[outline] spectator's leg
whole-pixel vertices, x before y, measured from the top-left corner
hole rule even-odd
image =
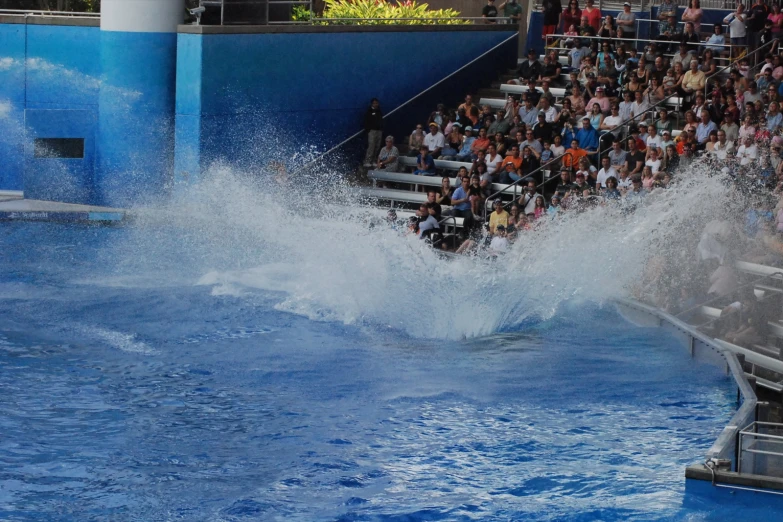
[[[368,146],[365,158],[365,165],[369,164],[374,165],[377,160],[377,156],[380,150],[382,138],[382,130],[372,130],[368,132]]]

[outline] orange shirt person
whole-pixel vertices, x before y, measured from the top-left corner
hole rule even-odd
[[[565,151],[562,161],[563,166],[569,168],[573,168],[574,165],[578,165],[580,159],[587,156],[588,152],[584,149],[580,149],[578,140],[573,139],[571,143],[571,147]]]

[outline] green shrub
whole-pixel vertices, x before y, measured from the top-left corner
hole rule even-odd
[[[448,24],[469,24],[470,21],[456,19],[461,15],[458,11],[451,9],[430,10],[427,3],[418,4],[412,0],[407,0],[401,3],[390,3],[383,0],[325,0],[325,8],[322,16],[326,19],[341,19],[332,21],[319,21],[315,19],[316,23],[338,25],[425,25]]]

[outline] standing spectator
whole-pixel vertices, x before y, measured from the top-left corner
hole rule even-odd
[[[510,21],[506,21],[505,23],[518,24],[520,23],[522,9],[516,0],[506,0],[498,6],[500,7],[498,8],[503,9],[503,17],[512,19]]]
[[[368,145],[364,161],[364,167],[371,168],[374,164],[382,144],[383,118],[383,114],[380,108],[379,99],[373,98],[370,105],[367,110],[364,117],[364,129],[367,133],[368,137]]]
[[[600,9],[594,6],[594,0],[586,0],[586,8],[582,11],[582,15],[587,17],[589,25],[597,32],[599,31],[601,25],[602,15]]]
[[[659,23],[658,30],[658,34],[670,36],[676,32],[676,25],[673,27],[668,17],[674,17],[676,20],[677,6],[673,0],[664,0],[658,10],[658,17]]]
[[[769,7],[764,2],[764,0],[755,0],[755,3],[750,7],[747,19],[748,43],[750,50],[754,50],[759,47],[760,38],[764,28],[764,24],[770,13]]]
[[[577,29],[580,25],[582,15],[582,11],[579,7],[578,0],[570,0],[566,11],[562,13],[563,27],[563,31],[567,31],[572,25]],[[579,40],[577,39],[576,47],[579,47]]]
[[[778,38],[781,36],[781,32],[783,28],[783,13],[781,13],[781,7],[778,1],[772,4],[772,13],[768,14],[768,18],[772,23],[772,31],[773,37]]]
[[[623,11],[617,15],[616,21],[618,28],[622,29],[622,37],[632,40],[636,38],[636,30],[635,23],[636,19],[634,13],[631,12],[631,4],[628,2],[624,2],[623,7]]]
[[[427,145],[422,145],[420,148],[420,152],[417,158],[416,170],[412,173],[415,175],[434,176],[436,173],[435,163],[433,158],[429,153],[429,149]]]
[[[497,8],[495,6],[495,0],[487,0],[487,3],[482,10],[482,17],[485,18],[485,22],[491,24],[495,24],[498,12]]]
[[[700,34],[701,25],[701,21],[703,17],[703,11],[700,7],[700,0],[691,0],[689,7],[685,9],[680,21],[693,23],[694,27],[694,31],[697,35]]]
[[[543,0],[542,4],[543,20],[543,31],[542,38],[546,41],[548,35],[556,33],[560,26],[562,14],[562,6],[560,0]]]
[[[387,136],[385,142],[385,147],[382,148],[379,154],[377,162],[377,169],[381,170],[385,170],[388,172],[398,172],[399,164],[398,160],[400,155],[398,150],[394,145],[394,140],[393,136]]]

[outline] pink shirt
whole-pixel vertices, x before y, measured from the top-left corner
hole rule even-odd
[[[775,16],[774,12],[768,15],[768,19],[772,21],[773,23],[772,29],[772,33],[776,34],[781,32],[781,27],[778,25],[781,20],[783,20],[783,11]]]
[[[703,12],[701,8],[697,9],[693,9],[689,7],[684,10],[682,17],[684,20],[687,16],[693,20],[698,20],[692,22],[694,25],[694,32],[698,34],[700,33],[701,20],[703,16]]]

